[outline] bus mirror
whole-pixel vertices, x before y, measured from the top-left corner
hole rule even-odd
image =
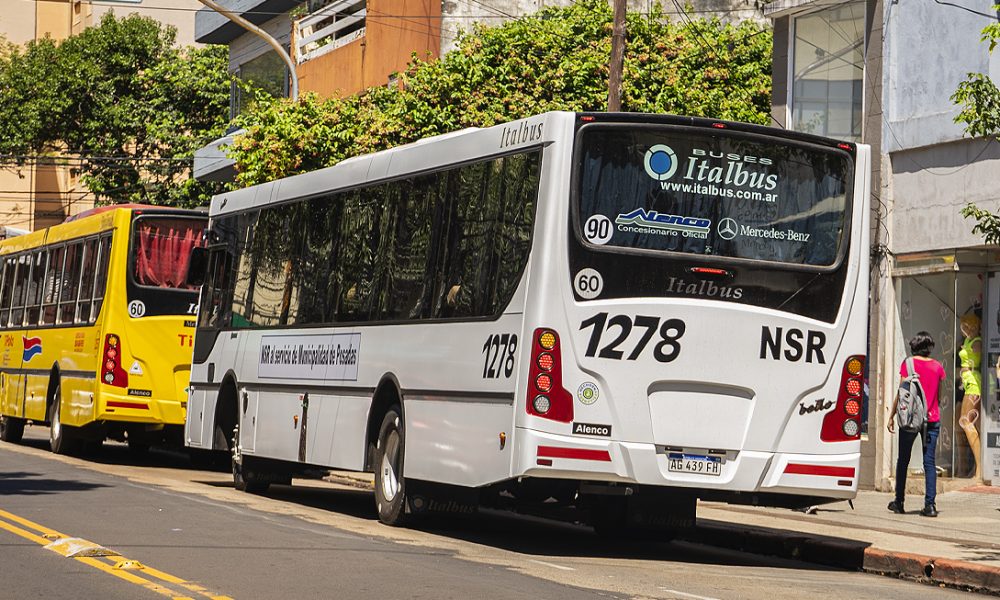
[[[207,273],[208,261],[208,252],[206,248],[202,247],[194,247],[191,252],[186,278],[187,285],[193,287],[199,287],[203,285]]]

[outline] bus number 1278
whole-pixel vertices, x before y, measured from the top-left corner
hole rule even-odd
[[[510,378],[513,372],[518,339],[516,334],[494,334],[489,336],[483,346],[484,362],[483,379],[489,379]]]

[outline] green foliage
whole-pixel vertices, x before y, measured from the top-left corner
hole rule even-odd
[[[986,243],[993,244],[1000,243],[1000,216],[994,214],[988,211],[980,209],[973,203],[970,203],[960,211],[960,214],[967,219],[971,218],[976,220],[976,225],[972,228],[972,233],[982,235]]]
[[[35,40],[25,47],[0,54],[0,121],[6,125],[0,131],[0,153],[24,163],[44,154],[68,154],[82,156],[82,180],[102,203],[134,202],[187,206],[204,204],[217,187],[191,180],[190,169],[194,150],[219,137],[225,130],[229,90],[225,48],[176,49],[174,30],[149,19],[133,15],[119,20],[109,13],[98,24],[58,44],[50,39]]]
[[[976,73],[969,73],[966,80],[960,83],[956,91],[951,97],[951,101],[961,106],[960,112],[954,121],[965,124],[965,133],[971,136],[983,136],[996,135],[1000,130],[1000,90],[987,74]]]
[[[950,100],[962,108],[954,122],[965,124],[965,134],[973,136],[996,136],[1000,131],[1000,90],[988,75],[980,73],[968,73],[966,80],[960,83]],[[976,219],[972,232],[983,236],[987,243],[1000,243],[1000,217],[982,209],[971,203],[961,210],[962,217]],[[1000,23],[992,23],[982,30],[982,41],[988,42],[990,53],[994,51],[1000,39]],[[1000,3],[993,8],[1000,11]]]
[[[1000,90],[988,75],[980,73],[968,73],[965,81],[961,82],[951,98],[952,102],[961,107],[960,113],[955,117],[955,122],[964,124],[966,134],[973,136],[988,136],[1000,133]],[[992,23],[983,29],[981,39],[989,44],[989,52],[992,53],[1000,40],[1000,23]],[[993,8],[1000,11],[1000,3]]]
[[[583,0],[565,8],[553,8],[495,27],[478,26],[460,37],[457,48],[439,60],[425,61],[414,57],[397,87],[372,89],[358,96],[322,100],[306,94],[298,103],[259,97],[253,108],[237,120],[246,131],[228,151],[236,163],[241,187],[334,164],[345,158],[472,126],[483,127],[552,110],[606,111],[612,13],[606,1]],[[771,31],[749,22],[734,27],[715,20],[696,20],[692,23],[671,23],[662,13],[629,15],[622,93],[624,111],[683,114],[766,124],[769,120],[770,101]]]

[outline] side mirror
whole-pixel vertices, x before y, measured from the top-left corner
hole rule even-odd
[[[203,285],[207,274],[209,253],[206,247],[196,247],[191,250],[186,277],[186,284],[191,287],[195,288]]]

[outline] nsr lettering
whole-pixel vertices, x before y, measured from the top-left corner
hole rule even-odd
[[[797,362],[805,358],[805,362],[810,363],[816,362],[820,364],[825,364],[825,357],[823,351],[827,339],[823,332],[810,330],[804,331],[794,328],[783,330],[780,326],[773,329],[764,325],[762,329],[759,359],[769,358],[775,360],[783,359],[792,362]]]

